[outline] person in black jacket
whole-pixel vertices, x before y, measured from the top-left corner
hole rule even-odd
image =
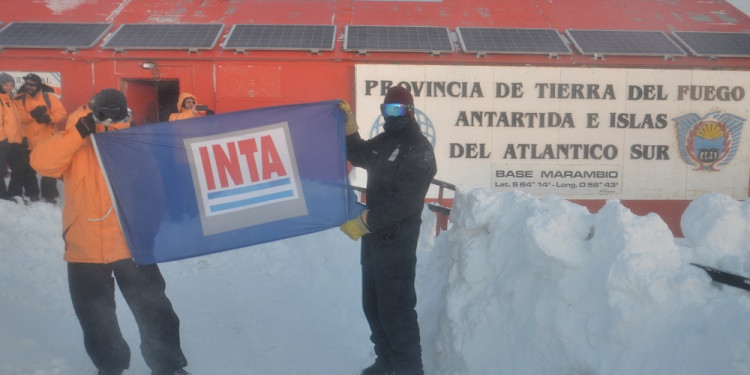
[[[346,114],[346,131],[347,158],[353,165],[368,170],[367,193],[367,209],[359,216],[341,225],[340,229],[355,241],[361,237],[362,297],[363,309],[371,331],[371,340],[377,357],[374,364],[362,371],[362,375],[423,375],[419,329],[415,307],[417,301],[415,287],[416,250],[425,196],[437,169],[432,146],[422,133],[414,115],[413,97],[405,88],[396,85],[387,91],[381,109],[385,121],[384,132],[367,141],[360,137],[355,119],[347,103],[342,101],[339,106]]]

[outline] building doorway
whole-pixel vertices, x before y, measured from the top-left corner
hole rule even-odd
[[[133,120],[136,125],[141,125],[168,121],[170,114],[176,111],[176,105],[179,95],[179,80],[161,80],[125,79],[123,82],[123,91],[127,98],[129,107],[133,112]]]

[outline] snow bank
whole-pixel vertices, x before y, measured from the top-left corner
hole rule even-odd
[[[694,247],[677,245],[665,223],[656,215],[636,216],[613,199],[596,214],[590,214],[582,207],[551,196],[539,200],[520,192],[494,193],[482,189],[457,193],[450,232],[439,238],[433,253],[441,253],[428,268],[444,270],[430,275],[441,287],[426,288],[419,295],[434,299],[425,303],[431,308],[421,314],[437,313],[433,347],[426,350],[432,368],[443,374],[663,374],[750,373],[746,344],[750,333],[748,292],[711,284],[708,275],[688,262],[698,258],[710,265],[717,261],[747,274],[747,268],[750,227],[748,206],[721,195],[709,195],[694,201],[683,218],[683,232]]]

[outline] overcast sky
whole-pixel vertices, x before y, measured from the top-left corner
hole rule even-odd
[[[728,0],[728,2],[737,8],[742,11],[747,15],[750,15],[750,0]]]

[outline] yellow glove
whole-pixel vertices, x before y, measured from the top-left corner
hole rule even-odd
[[[370,231],[366,223],[369,210],[364,210],[359,216],[346,222],[340,226],[340,230],[350,237],[352,240],[356,241],[365,234],[370,233]]]
[[[345,128],[345,133],[347,136],[352,134],[358,131],[358,126],[354,114],[353,114],[349,105],[346,101],[340,100],[338,105],[341,110],[345,112],[346,117]]]

